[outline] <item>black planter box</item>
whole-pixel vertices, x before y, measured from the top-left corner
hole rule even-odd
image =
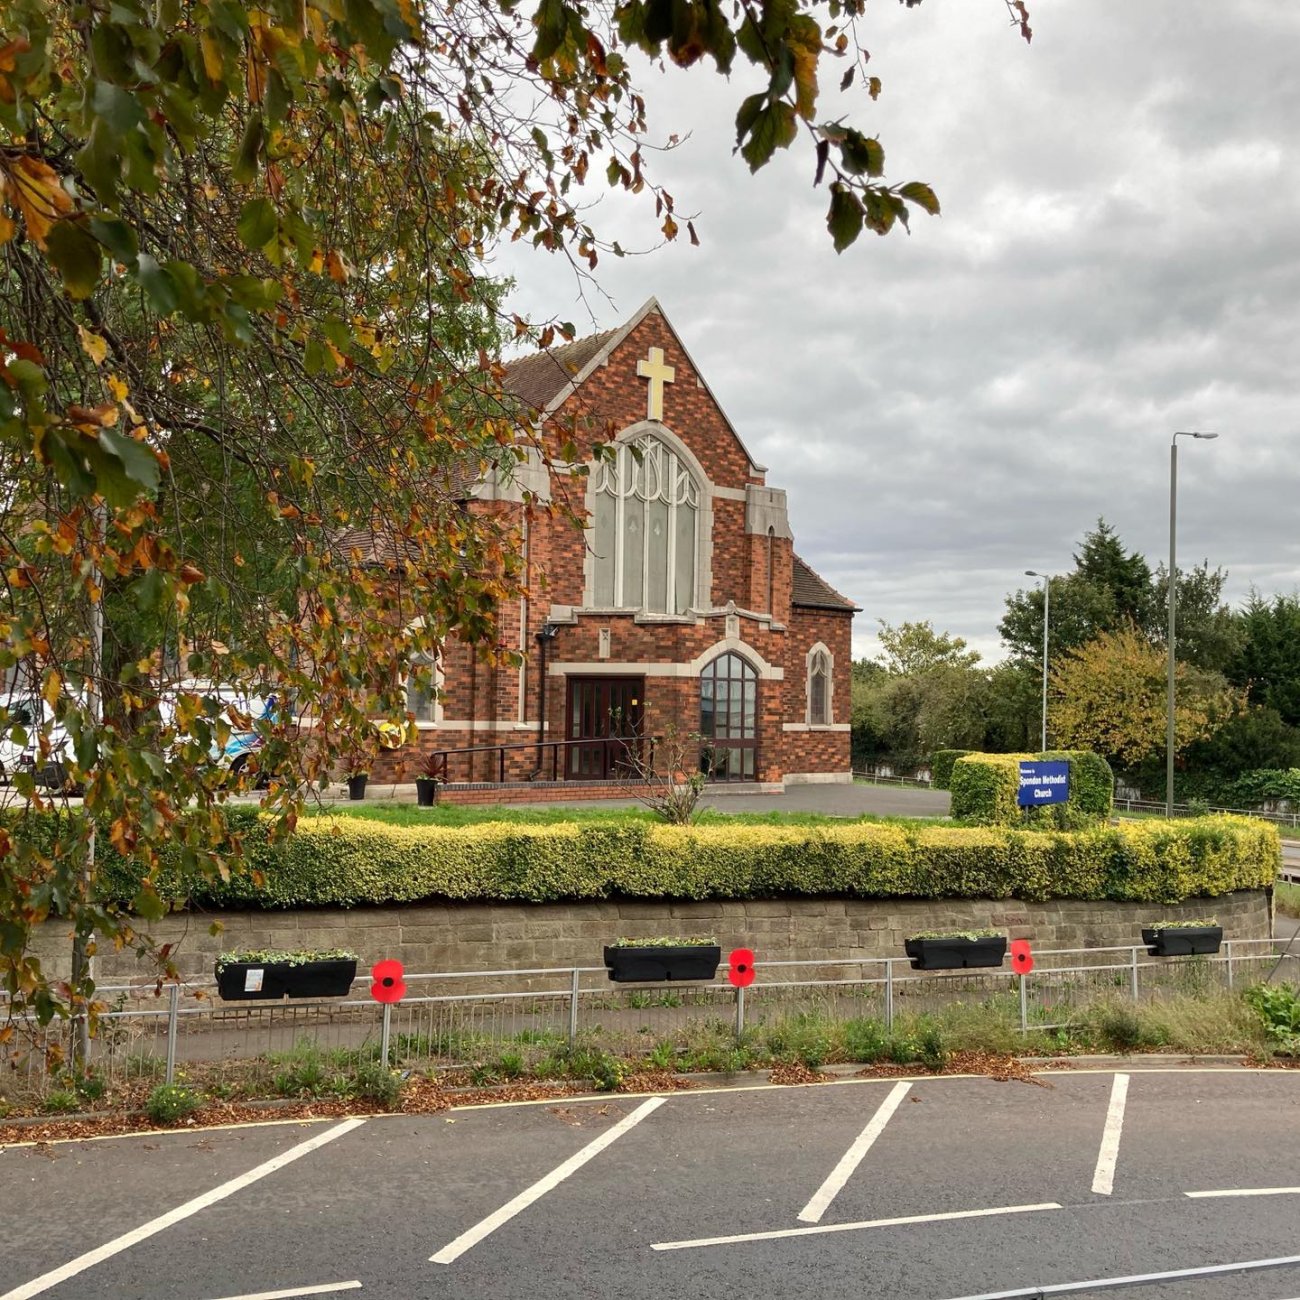
[[[707,981],[714,978],[721,956],[720,945],[661,945],[633,946],[626,945],[604,947],[604,962],[611,980],[617,982]]]
[[[251,962],[231,963],[216,969],[219,994],[223,1000],[279,1000],[287,996],[293,998],[346,997],[356,976],[357,959],[333,958],[297,964],[278,962],[259,963]],[[260,982],[255,976],[249,979],[249,972],[261,972]]]
[[[354,801],[364,800],[368,779],[368,773],[347,777],[348,798]]]
[[[905,950],[913,969],[930,970],[972,968],[990,968],[1002,966],[1008,943],[1004,935],[996,935],[972,939],[955,937],[941,938],[913,938],[905,940]]]
[[[1142,928],[1142,942],[1147,945],[1149,956],[1182,956],[1218,953],[1222,942],[1222,926],[1187,926]]]
[[[417,778],[415,783],[417,794],[417,805],[424,807],[431,807],[435,805],[437,799],[438,783],[437,779],[423,778]]]

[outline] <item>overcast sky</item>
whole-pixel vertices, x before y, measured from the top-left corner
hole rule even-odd
[[[864,610],[855,623],[855,653],[874,654],[877,621],[930,620],[996,660],[1004,598],[1028,568],[1061,572],[1100,514],[1154,564],[1168,553],[1169,436],[1176,429],[1219,430],[1218,442],[1179,443],[1179,562],[1209,559],[1229,570],[1229,596],[1293,591],[1300,581],[1296,470],[1300,356],[1300,6],[1293,0],[1031,0],[1032,46],[1009,27],[1003,0],[927,0],[917,8],[872,0],[862,29],[884,92],[875,105],[855,91],[852,120],[885,144],[888,181],[927,180],[941,196],[942,218],[913,217],[912,234],[868,235],[837,257],[824,227],[826,191],[812,189],[809,151],[799,146],[754,177],[732,152],[734,108],[751,87],[739,74],[729,85],[706,69],[644,73],[653,127],[692,138],[654,165],[684,213],[695,212],[702,245],[674,244],[645,257],[603,260],[597,275],[609,302],[588,292],[585,307],[561,259],[513,250],[496,264],[519,279],[512,307],[534,317],[568,316],[583,333],[621,323],[650,295],[658,298],[772,486],[787,488],[798,552]],[[594,214],[605,232],[646,246],[655,224],[616,199]],[[824,119],[849,108],[834,93],[824,96]]]

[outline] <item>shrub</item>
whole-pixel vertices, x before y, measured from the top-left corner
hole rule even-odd
[[[1098,819],[1108,819],[1113,813],[1114,775],[1111,766],[1104,757],[1092,751],[1082,750],[1048,750],[1037,756],[1044,761],[1068,761],[1070,765],[1070,803],[1081,812]]]
[[[57,1089],[48,1093],[43,1100],[42,1108],[46,1113],[55,1114],[64,1114],[76,1112],[80,1109],[81,1101],[76,1092],[69,1089]]]
[[[190,901],[206,908],[344,907],[441,899],[472,901],[560,901],[613,898],[705,900],[818,895],[921,898],[990,897],[1040,901],[1052,897],[1167,902],[1270,886],[1277,874],[1281,846],[1275,828],[1249,819],[1215,816],[1188,822],[1143,821],[1072,832],[1030,832],[1016,828],[857,823],[668,826],[649,822],[520,824],[490,823],[450,828],[404,827],[357,819],[334,825],[308,822],[284,843],[252,842],[251,863],[264,877],[260,886],[246,875],[193,882]],[[968,755],[953,770],[983,769],[991,765]]]
[[[1062,830],[1080,829],[1110,817],[1113,807],[1113,772],[1104,758],[1090,751],[1055,751],[1032,754],[964,754],[954,763],[950,780],[953,817],[983,825],[1022,825]],[[1064,761],[1070,764],[1069,800],[1066,804],[1023,809],[1018,806],[1019,764],[1023,761]]]
[[[157,1124],[171,1124],[187,1117],[199,1109],[203,1102],[202,1095],[182,1084],[161,1084],[154,1088],[147,1099],[145,1109],[150,1119]]]
[[[988,754],[970,753],[955,761],[951,775],[951,814],[954,818],[982,825],[999,826],[1011,825],[1020,819],[1021,813],[1017,803],[1019,787],[1019,764],[1032,756],[1019,754]]]
[[[1234,807],[1249,808],[1257,807],[1270,800],[1287,800],[1293,805],[1300,805],[1300,768],[1283,769],[1255,769],[1241,774],[1225,786],[1223,793],[1226,800]]]
[[[949,790],[953,768],[956,760],[974,751],[960,749],[941,749],[934,752],[930,761],[932,789]]]

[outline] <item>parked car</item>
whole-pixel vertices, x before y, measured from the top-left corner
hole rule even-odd
[[[13,777],[25,769],[30,771],[35,766],[37,747],[32,734],[35,728],[35,719],[41,716],[41,702],[29,703],[21,701],[10,705],[10,727],[0,738],[0,783],[11,785]],[[16,727],[21,728],[27,733],[24,743],[20,744],[14,739],[12,730]]]

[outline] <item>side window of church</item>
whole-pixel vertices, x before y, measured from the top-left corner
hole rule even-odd
[[[407,708],[416,722],[434,723],[435,719],[436,698],[435,693],[436,661],[422,654],[412,661],[412,671],[407,680]]]
[[[595,486],[592,547],[595,557],[593,604],[599,608],[637,609],[655,613],[682,614],[694,604],[699,536],[699,486],[689,470],[668,446],[649,435],[631,444],[620,444],[614,459],[598,465],[594,471]]]
[[[831,685],[831,662],[829,654],[823,650],[818,650],[812,657],[809,664],[808,696],[809,702],[809,724],[814,725],[831,725],[830,689]]]

